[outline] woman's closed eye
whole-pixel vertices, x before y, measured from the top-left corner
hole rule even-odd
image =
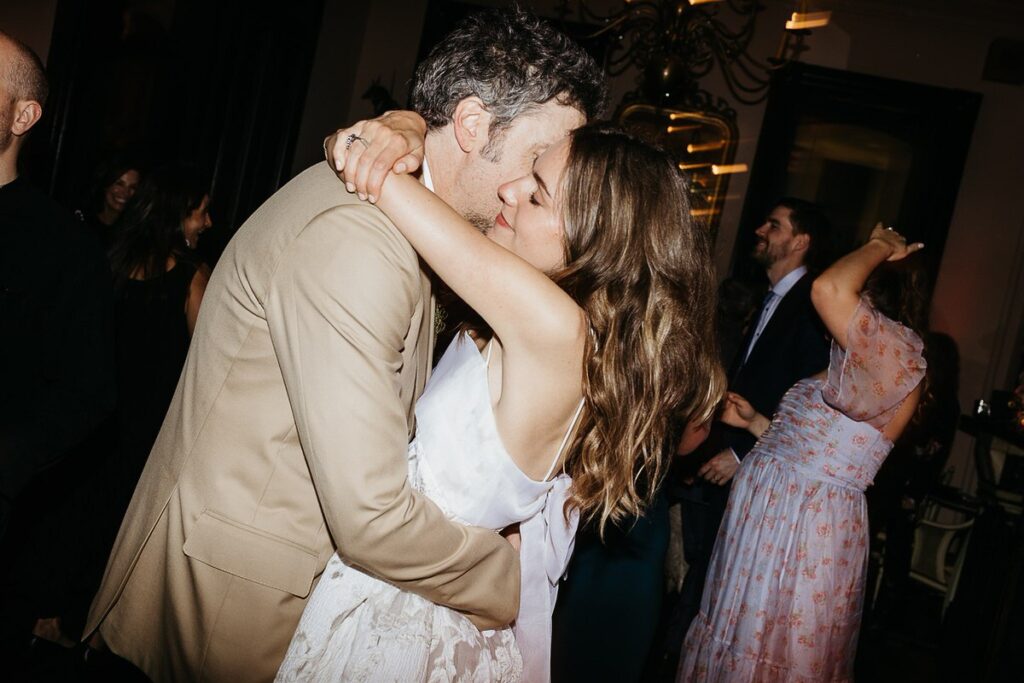
[[[536,192],[532,192],[529,196],[529,203],[533,205],[538,206],[540,205],[536,198]]]

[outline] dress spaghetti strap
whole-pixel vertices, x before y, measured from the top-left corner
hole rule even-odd
[[[547,481],[551,476],[556,466],[561,458],[570,438],[574,431],[584,406],[584,399],[581,398],[572,420],[565,434],[553,460],[549,469],[541,481]]]
[[[489,368],[489,365],[491,358],[494,341],[492,338],[486,345],[487,350],[485,358],[485,367]]]

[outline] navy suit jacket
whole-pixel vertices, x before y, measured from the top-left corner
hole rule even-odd
[[[743,356],[758,321],[753,320],[735,359],[730,375],[729,390],[746,398],[758,412],[771,419],[786,391],[798,381],[824,370],[828,366],[829,350],[829,336],[810,300],[810,289],[815,276],[808,273],[799,280],[782,299],[745,362]],[[757,441],[746,431],[722,425],[724,447],[731,447],[741,460]]]

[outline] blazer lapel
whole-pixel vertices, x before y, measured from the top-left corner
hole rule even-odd
[[[813,279],[809,272],[800,278],[786,294],[779,303],[754,347],[745,362],[739,364],[734,375],[738,375],[743,366],[755,361],[761,356],[769,352],[773,355],[775,351],[769,351],[773,345],[774,340],[780,336],[780,331],[784,330],[791,322],[804,298],[803,291]],[[753,329],[748,331],[747,345],[752,334]],[[756,326],[756,320],[751,324]]]

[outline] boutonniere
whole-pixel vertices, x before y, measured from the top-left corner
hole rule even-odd
[[[445,308],[435,301],[434,305],[433,333],[435,340],[445,328],[447,315]]]

